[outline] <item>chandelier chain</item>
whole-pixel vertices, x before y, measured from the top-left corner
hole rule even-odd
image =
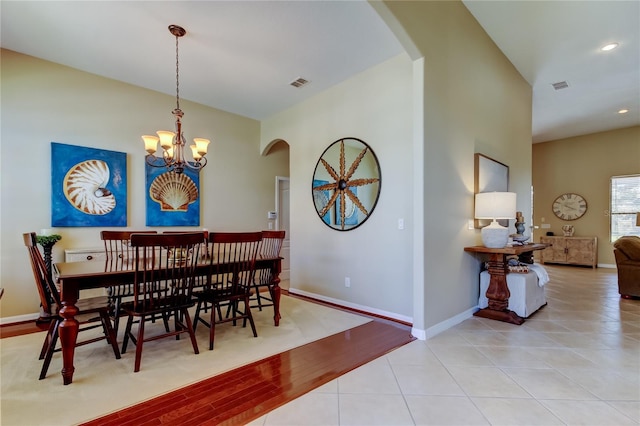
[[[177,109],[180,109],[179,100],[179,54],[178,41],[179,37],[176,35],[176,99]]]

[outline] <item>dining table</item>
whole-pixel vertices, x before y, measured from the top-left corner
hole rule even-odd
[[[53,264],[53,274],[60,288],[62,305],[59,314],[63,319],[58,328],[63,360],[62,376],[64,385],[72,384],[75,369],[74,364],[74,356],[78,333],[79,324],[75,317],[78,312],[76,305],[81,290],[101,288],[133,283],[136,271],[134,265],[126,267],[119,265],[115,268],[114,263],[97,261],[79,261],[77,262],[62,262]],[[278,327],[280,319],[280,300],[281,292],[279,275],[281,271],[281,257],[274,258],[257,258],[255,264],[255,270],[271,269],[272,285],[270,289],[273,297],[274,317],[274,325]],[[211,273],[211,260],[203,257],[196,265],[195,272],[197,277],[205,277]],[[226,265],[230,272],[236,269],[232,263]]]

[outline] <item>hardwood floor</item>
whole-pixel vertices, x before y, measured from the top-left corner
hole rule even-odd
[[[234,425],[247,423],[304,394],[415,339],[411,335],[409,326],[374,317],[371,322],[267,358],[208,379],[84,424],[89,425],[176,425],[189,424]],[[0,328],[0,337],[8,337],[41,330],[32,322]]]

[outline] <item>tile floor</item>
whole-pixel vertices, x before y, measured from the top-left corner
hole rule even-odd
[[[640,301],[621,299],[618,294],[616,270],[545,265],[552,281],[546,285],[547,305],[519,326],[473,317],[426,341],[415,341],[334,380],[254,421],[252,425],[587,425],[640,425]]]

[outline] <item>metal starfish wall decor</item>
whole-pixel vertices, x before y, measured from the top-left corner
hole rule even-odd
[[[344,139],[340,140],[339,173],[323,158],[320,158],[320,162],[334,181],[329,183],[314,187],[312,191],[332,191],[332,195],[322,209],[318,211],[319,216],[323,217],[337,202],[340,208],[339,213],[341,230],[345,230],[346,208],[348,199],[366,216],[370,213],[357,196],[350,188],[367,185],[380,182],[380,178],[358,178],[352,179],[353,176],[367,152],[371,152],[368,146],[363,143],[364,147],[359,153],[348,169],[346,171],[345,156]]]

